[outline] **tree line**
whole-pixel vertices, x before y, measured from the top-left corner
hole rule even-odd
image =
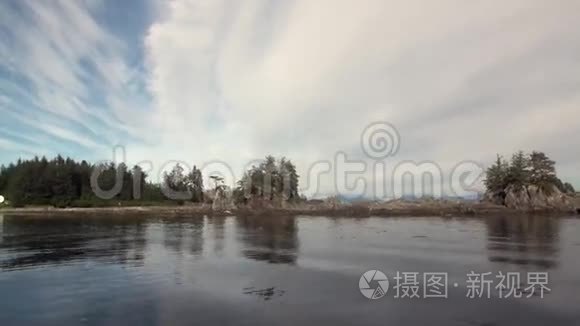
[[[102,189],[112,189],[119,179],[121,183],[120,191],[114,196],[115,203],[138,200],[143,201],[164,201],[160,186],[146,181],[147,175],[139,166],[135,166],[130,169],[123,163],[116,165],[112,163],[93,165],[84,160],[78,161],[58,155],[58,156],[50,160],[45,157],[28,160],[19,160],[15,163],[0,167],[0,193],[4,195],[12,206],[19,207],[27,205],[51,205],[57,207],[66,207],[73,206],[86,207],[112,204],[112,202],[97,196],[91,186],[91,177],[95,169],[99,169],[98,185]]]
[[[298,190],[299,176],[295,166],[291,161],[284,157],[277,160],[272,156],[267,156],[261,163],[246,171],[241,180],[238,181],[236,189],[233,192],[233,197],[236,204],[247,204],[249,201],[256,200],[279,202],[288,201],[296,201],[301,200]]]
[[[238,205],[242,205],[254,199],[273,201],[291,201],[299,199],[298,188],[299,177],[294,164],[286,158],[276,159],[268,155],[263,162],[247,171],[234,189],[227,187],[219,176],[209,176],[213,183],[209,190],[204,187],[202,171],[195,166],[187,173],[181,165],[177,164],[169,171],[164,173],[160,184],[148,181],[148,176],[138,164],[130,168],[125,164],[104,163],[92,164],[84,160],[79,162],[59,155],[51,160],[44,157],[27,160],[19,160],[6,166],[0,166],[0,193],[7,199],[11,206],[18,207],[29,205],[51,205],[57,207],[89,207],[119,205],[184,204],[185,202],[202,203],[210,203],[217,197],[229,200]]]
[[[499,193],[504,192],[507,187],[523,187],[529,185],[535,185],[547,192],[551,191],[556,187],[560,192],[572,194],[575,193],[575,189],[570,183],[564,182],[557,177],[555,166],[555,161],[551,160],[545,153],[536,151],[527,154],[522,151],[514,153],[509,162],[498,154],[496,161],[486,170],[486,177],[484,181],[487,190],[493,193]]]

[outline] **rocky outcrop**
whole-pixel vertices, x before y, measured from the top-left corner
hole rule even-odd
[[[497,192],[493,192],[487,191],[484,195],[482,202],[496,205],[505,206],[505,199],[506,195],[505,191]]]
[[[528,187],[526,186],[521,187],[509,185],[505,190],[505,194],[504,203],[503,203],[506,207],[521,210],[528,210],[533,209],[531,206],[531,201],[532,201],[528,192]]]
[[[217,211],[221,211],[230,210],[235,208],[232,198],[231,193],[224,189],[216,191],[217,190],[211,190],[205,193],[205,198],[207,202],[211,203],[212,210]]]
[[[548,211],[550,210],[575,212],[576,209],[573,197],[560,191],[555,185],[545,187],[541,187],[534,185],[521,186],[509,185],[504,191],[492,193],[488,192],[485,196],[486,201],[496,204],[503,205],[509,208],[518,210],[541,211]]]
[[[576,193],[574,197],[574,203],[575,209],[577,214],[580,214],[580,193]]]

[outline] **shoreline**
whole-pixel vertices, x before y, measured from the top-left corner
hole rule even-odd
[[[427,217],[431,216],[444,217],[480,217],[504,215],[528,215],[569,216],[578,215],[579,212],[557,210],[553,209],[535,210],[518,210],[488,203],[429,201],[414,202],[410,201],[393,201],[384,203],[370,203],[329,205],[317,204],[302,204],[285,207],[242,207],[220,210],[215,210],[209,205],[159,206],[132,206],[110,207],[72,208],[37,207],[11,208],[0,208],[0,214],[29,215],[84,214],[128,214],[135,215],[142,214],[147,215],[156,213],[181,215],[185,214],[214,216],[249,215],[263,216],[268,215],[276,216],[281,215],[339,216],[350,217],[368,217],[372,216],[381,217]]]

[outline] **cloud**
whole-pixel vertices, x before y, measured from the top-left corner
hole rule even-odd
[[[63,153],[76,156],[85,155],[98,155],[99,150],[123,141],[136,133],[135,126],[139,124],[139,113],[143,108],[138,105],[139,97],[127,87],[135,77],[135,69],[127,64],[127,46],[97,21],[95,13],[100,4],[93,1],[55,1],[39,3],[31,1],[21,1],[0,4],[0,29],[5,37],[0,48],[0,82],[7,87],[3,89],[3,110],[9,113],[15,124],[5,125],[7,129],[24,133],[36,132],[54,140],[47,144],[52,152],[63,152],[63,143],[75,145]]]
[[[576,66],[580,51],[578,25],[574,12],[579,9],[576,1],[489,1],[478,3],[450,0],[427,3],[423,1],[316,1],[300,0],[284,2],[259,1],[183,1],[169,2],[158,21],[151,26],[146,37],[146,48],[150,74],[149,85],[156,109],[154,123],[165,143],[174,143],[195,158],[215,157],[233,162],[270,153],[285,154],[298,161],[304,173],[311,162],[332,158],[336,150],[344,150],[357,157],[360,134],[366,125],[374,121],[388,121],[397,126],[401,134],[401,151],[392,164],[404,160],[429,160],[438,162],[447,169],[464,160],[490,162],[497,152],[507,154],[520,148],[544,150],[566,167],[580,159],[567,148],[580,133],[578,129],[580,76],[570,68]],[[579,184],[580,174],[567,167],[562,174]]]
[[[575,0],[494,0],[476,3],[454,0],[432,2],[371,0],[361,3],[348,0],[236,1],[172,0],[147,3],[158,15],[143,27],[143,35],[128,38],[125,30],[114,30],[107,20],[106,1],[84,1],[22,2],[25,10],[15,10],[12,5],[0,4],[1,31],[10,41],[0,43],[0,78],[4,92],[1,104],[16,123],[19,116],[35,122],[25,128],[67,143],[73,143],[98,157],[109,158],[107,149],[118,143],[126,146],[129,163],[150,160],[158,167],[166,160],[179,160],[198,165],[215,160],[226,161],[239,176],[246,162],[270,154],[289,156],[297,163],[304,180],[312,164],[321,160],[333,161],[337,151],[344,151],[351,158],[373,163],[360,149],[360,136],[366,126],[376,121],[386,121],[396,126],[401,136],[400,151],[385,162],[392,168],[402,161],[434,161],[447,173],[461,161],[476,161],[487,165],[498,152],[505,155],[519,149],[544,151],[557,160],[560,174],[580,187],[580,175],[576,167],[580,154],[571,150],[579,136],[580,75],[575,71],[580,53],[577,15],[580,5]],[[322,192],[334,192],[331,175],[322,179]],[[117,11],[129,10],[115,3]]]

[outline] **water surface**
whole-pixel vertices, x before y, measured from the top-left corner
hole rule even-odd
[[[383,218],[267,217],[107,216],[26,216],[0,215],[0,325],[373,325],[580,325],[580,220],[572,218],[524,217],[464,218]],[[496,290],[490,290],[492,298],[467,298],[467,274],[472,271],[479,273],[518,272],[524,278],[528,272],[548,272],[551,292],[542,297],[500,299]],[[448,298],[395,298],[394,277],[397,272],[448,272]],[[368,300],[359,292],[359,279],[362,273],[372,269],[382,270],[390,279],[391,287],[382,299]]]

